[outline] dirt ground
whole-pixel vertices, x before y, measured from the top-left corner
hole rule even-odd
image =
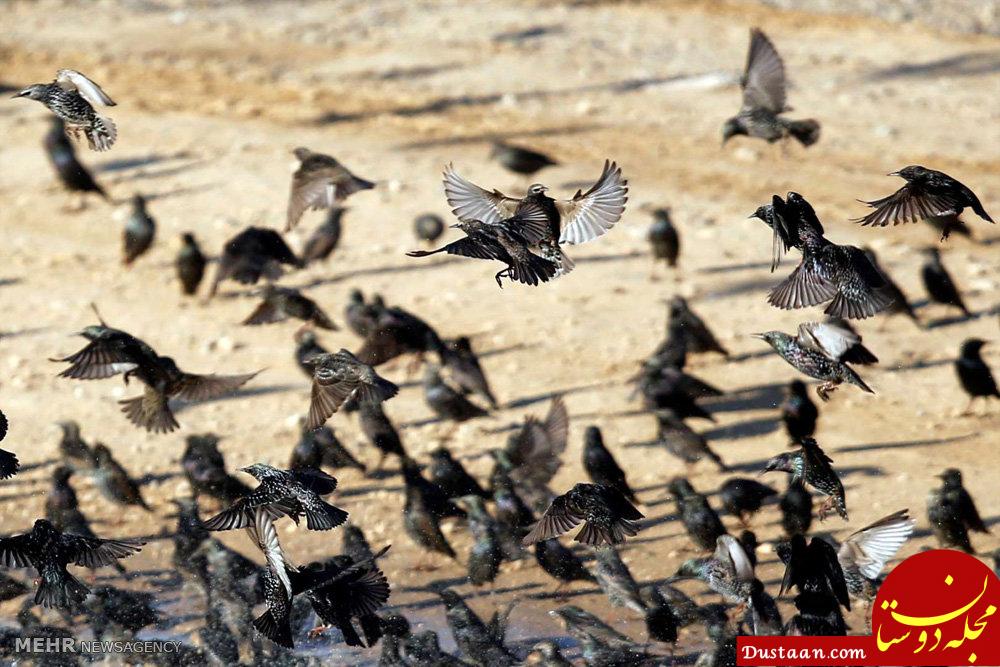
[[[908,506],[918,528],[901,557],[932,545],[924,502],[943,467],[959,467],[993,534],[972,537],[981,554],[1000,548],[999,404],[968,417],[951,362],[965,337],[998,341],[999,229],[967,214],[977,240],[954,238],[943,246],[944,259],[977,317],[957,322],[949,309],[927,303],[919,279],[920,247],[937,244],[937,233],[926,225],[870,230],[848,222],[866,210],[854,200],[888,195],[902,182],[884,175],[911,163],[947,171],[973,187],[996,218],[1000,212],[1000,39],[847,16],[825,16],[703,0],[624,3],[488,2],[7,2],[0,51],[0,82],[13,87],[50,79],[61,66],[85,71],[115,97],[120,140],[108,154],[78,151],[118,203],[70,211],[74,199],[58,187],[39,143],[50,122],[41,105],[18,99],[0,103],[0,223],[5,247],[0,273],[0,405],[12,423],[4,448],[16,451],[26,469],[0,486],[4,533],[22,532],[41,515],[62,418],[79,420],[88,441],[105,441],[134,475],[152,480],[142,489],[155,512],[116,509],[78,479],[78,494],[99,535],[156,537],[128,566],[141,571],[169,568],[172,498],[188,492],[177,465],[187,434],[216,432],[231,469],[259,461],[285,465],[308,401],[308,384],[292,360],[294,323],[252,328],[238,326],[256,300],[230,283],[212,303],[182,298],[171,266],[180,232],[191,230],[210,253],[248,223],[282,227],[295,146],[331,153],[379,187],[351,198],[342,241],[331,262],[288,275],[283,284],[303,286],[340,321],[349,290],[359,288],[420,314],[446,336],[471,335],[503,408],[457,429],[447,444],[482,479],[491,466],[484,452],[505,442],[506,428],[546,409],[549,394],[563,393],[571,414],[570,444],[552,488],[562,491],[584,477],[579,458],[584,427],[596,423],[636,489],[651,525],[625,547],[622,555],[639,581],[663,579],[692,554],[664,487],[685,466],[650,443],[656,424],[631,401],[625,381],[664,335],[664,298],[681,293],[715,330],[734,357],[695,356],[689,370],[731,394],[711,406],[718,424],[693,423],[739,475],[752,476],[786,444],[776,411],[781,387],[797,374],[750,334],[820,318],[819,309],[785,312],[767,306],[766,292],[791,265],[769,274],[770,233],[747,215],[773,194],[795,189],[813,202],[833,241],[872,246],[931,327],[919,329],[905,318],[877,318],[857,325],[882,364],[861,371],[877,395],[843,388],[824,406],[817,438],[844,477],[851,522],[834,517],[818,528],[839,538],[883,515]],[[629,205],[623,220],[602,240],[569,250],[579,266],[572,275],[540,288],[496,287],[491,266],[476,261],[411,260],[413,218],[423,211],[449,215],[439,176],[448,161],[474,182],[516,193],[528,185],[487,159],[489,137],[497,135],[547,151],[562,163],[538,176],[564,197],[597,178],[604,158],[617,159],[630,182]],[[382,564],[394,586],[392,601],[420,627],[443,628],[443,611],[426,586],[449,580],[484,614],[516,597],[511,636],[520,643],[565,634],[546,612],[561,603],[550,594],[555,584],[530,560],[504,565],[494,596],[463,584],[464,566],[423,556],[401,532],[400,478],[371,479],[347,470],[335,498],[375,545],[394,545]],[[266,370],[235,398],[184,408],[177,433],[155,436],[137,431],[120,415],[116,401],[135,392],[116,379],[85,383],[55,378],[60,366],[47,360],[79,349],[83,340],[69,336],[94,320],[87,304],[97,302],[109,323],[143,338],[193,372]],[[809,149],[736,139],[720,148],[720,124],[739,107],[738,76],[752,25],[764,27],[786,60],[794,117],[817,117],[823,124],[821,141]],[[398,362],[384,372],[405,387],[386,407],[417,459],[439,445],[451,426],[430,422],[418,381]],[[155,247],[128,271],[120,265],[121,228],[128,195],[146,193],[159,228]],[[680,269],[652,274],[645,237],[652,207],[669,206],[683,237]],[[576,584],[569,598],[640,641],[642,620],[610,607],[598,588]],[[340,535],[309,533],[280,525],[286,551],[299,562],[337,552]],[[330,422],[347,446],[373,465],[378,453],[365,446],[352,416],[337,414]],[[753,523],[762,542],[779,538],[778,510],[769,506]],[[725,478],[706,463],[691,471],[695,488],[711,493]],[[782,570],[767,543],[758,575],[774,588]],[[326,347],[356,349],[359,341],[347,330],[321,336]],[[297,248],[323,215],[310,212],[289,240]],[[704,641],[696,630],[682,635],[678,655],[694,652]],[[450,534],[464,561],[470,538],[458,529]],[[985,347],[986,360],[1000,373],[999,345]],[[243,534],[223,539],[251,555]],[[417,559],[439,566],[432,572],[413,571]],[[196,614],[169,592],[170,608]],[[712,602],[699,583],[683,588]],[[378,649],[352,656],[355,663],[373,659]],[[853,612],[850,625],[863,632],[862,615]]]

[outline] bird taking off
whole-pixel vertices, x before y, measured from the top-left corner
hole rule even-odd
[[[111,119],[96,112],[94,106],[115,106],[116,104],[97,84],[78,71],[69,69],[60,69],[52,83],[31,84],[12,97],[23,97],[40,102],[66,123],[67,132],[77,137],[83,132],[91,149],[97,151],[106,151],[113,145],[117,137],[117,129]]]

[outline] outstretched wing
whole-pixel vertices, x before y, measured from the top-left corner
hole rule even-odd
[[[80,351],[56,361],[70,362],[71,366],[62,371],[58,377],[86,380],[95,379],[104,379],[134,369],[138,366],[125,349],[120,340],[113,338],[103,338],[92,341]]]
[[[584,516],[573,511],[569,508],[565,496],[559,496],[554,499],[539,521],[523,539],[522,543],[527,546],[540,541],[556,537],[567,532],[584,520]]]
[[[621,217],[624,211],[628,192],[627,181],[622,176],[621,170],[616,163],[606,160],[600,179],[585,193],[577,192],[572,200],[555,202],[561,213],[562,230],[559,242],[567,244],[579,244],[594,240],[609,231]]]
[[[28,567],[32,564],[28,556],[29,548],[28,535],[18,535],[12,537],[0,538],[0,565],[7,567]]]
[[[464,222],[478,220],[488,224],[497,224],[513,215],[517,208],[519,200],[508,197],[497,190],[490,192],[461,177],[450,164],[445,167],[443,174],[444,187],[447,200],[457,218]]]
[[[67,69],[59,69],[55,80],[58,85],[65,90],[75,90],[88,102],[93,105],[113,106],[117,105],[97,84],[78,71]]]
[[[717,538],[717,547],[714,554],[715,558],[723,563],[736,574],[737,581],[748,582],[754,580],[754,568],[742,544],[735,538],[729,535],[722,535]]]
[[[872,201],[862,201],[875,210],[864,217],[852,220],[864,226],[884,226],[910,222],[917,222],[924,219],[954,213],[962,206],[962,201],[953,192],[943,191],[930,193],[913,187],[908,183],[889,196]]]
[[[832,359],[839,360],[855,345],[861,342],[861,338],[856,333],[830,323],[812,322],[807,322],[799,325],[797,339],[801,345],[811,348]]]
[[[273,520],[281,515],[267,507],[257,507],[254,511],[254,521],[245,528],[249,537],[265,556],[268,566],[285,587],[289,600],[294,594],[286,567],[293,569],[295,568],[286,562],[286,557],[280,544],[277,531]]]
[[[908,516],[908,510],[904,509],[882,518],[852,534],[838,549],[838,558],[843,568],[847,562],[855,564],[864,576],[870,579],[876,579],[887,563],[898,551],[913,532],[915,522]]]
[[[257,375],[261,371],[257,371],[252,373],[232,375],[201,375],[184,373],[178,388],[172,397],[185,401],[199,401],[213,399],[233,392]]]
[[[137,540],[111,540],[78,536],[65,533],[60,540],[69,551],[73,564],[91,568],[98,568],[113,564],[116,560],[128,557],[140,551],[145,542]]]
[[[741,83],[743,90],[743,103],[745,107],[762,107],[776,114],[786,110],[786,82],[783,62],[772,43],[760,29],[752,28],[746,68]]]

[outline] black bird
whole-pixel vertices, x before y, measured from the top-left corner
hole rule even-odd
[[[569,417],[565,404],[561,397],[554,396],[543,422],[532,415],[526,416],[520,429],[509,437],[504,450],[492,452],[496,465],[490,480],[494,480],[500,475],[509,477],[523,497],[531,503],[539,501],[547,505],[551,495],[547,485],[561,466],[561,457],[568,443]]]
[[[624,542],[627,536],[634,536],[640,531],[638,520],[645,517],[618,490],[605,485],[578,483],[566,493],[555,498],[535,527],[522,539],[525,547],[539,541],[555,537],[571,530],[584,521],[584,526],[574,539],[579,542],[593,546],[604,544],[618,544]]]
[[[332,208],[352,194],[375,187],[375,183],[355,176],[334,158],[328,155],[313,152],[303,147],[295,148],[293,153],[300,162],[300,166],[293,174],[286,220],[286,231],[293,228],[307,209]]]
[[[687,302],[683,297],[674,295],[668,302],[668,333],[674,322],[687,331],[687,351],[692,353],[707,352],[716,352],[726,357],[730,355],[717,339],[701,318],[691,310]]]
[[[746,66],[741,79],[742,105],[738,114],[726,121],[723,127],[723,144],[736,134],[759,138],[771,143],[792,136],[804,146],[810,146],[819,140],[820,124],[814,119],[792,120],[783,118],[780,114],[790,110],[786,103],[786,79],[783,62],[772,43],[760,29],[752,27]]]
[[[58,117],[53,117],[52,125],[44,138],[44,146],[47,154],[60,180],[66,189],[83,194],[90,192],[98,193],[106,202],[109,198],[105,190],[97,183],[89,170],[78,160],[73,144],[68,140],[64,121]]]
[[[444,343],[433,327],[418,316],[397,306],[388,307],[377,293],[367,305],[366,316],[372,318],[370,326],[367,322],[357,324],[367,325],[364,343],[357,353],[357,357],[365,363],[375,367],[404,354],[415,354],[420,361],[426,353],[435,352],[441,360],[445,357]]]
[[[114,458],[109,448],[98,442],[93,449],[97,460],[97,466],[91,473],[97,487],[105,497],[112,502],[121,505],[136,505],[149,512],[153,511],[142,497],[139,486],[122,466]]]
[[[146,208],[146,199],[140,194],[135,194],[132,199],[132,209],[127,218],[123,233],[123,264],[129,266],[140,256],[149,250],[154,240],[156,231],[156,221],[150,216]]]
[[[673,321],[668,317],[666,335],[663,341],[659,344],[645,364],[655,369],[668,368],[673,368],[681,371],[686,365],[689,341],[688,331],[681,321]]]
[[[625,607],[645,617],[646,607],[640,593],[639,587],[629,569],[613,546],[603,546],[595,550],[595,575],[598,583],[614,607]]]
[[[743,530],[739,535],[738,539],[753,567],[756,568],[757,562],[756,552],[759,546],[759,542],[755,533],[750,530]]]
[[[505,476],[502,480],[498,479],[493,487],[494,514],[497,520],[501,547],[504,553],[504,557],[511,561],[518,560],[524,557],[525,553],[521,542],[524,536],[535,522],[534,514],[515,490],[513,481]]]
[[[73,470],[63,465],[59,465],[52,471],[52,484],[45,501],[46,518],[59,528],[62,517],[71,512],[78,509],[78,498],[70,482]]]
[[[818,409],[810,398],[805,384],[799,380],[793,380],[786,387],[784,400],[780,406],[781,418],[791,442],[797,442],[802,438],[814,435],[818,416]]]
[[[60,532],[46,519],[37,519],[31,532],[0,539],[0,564],[9,567],[34,567],[39,574],[39,586],[33,601],[45,607],[56,607],[69,608],[71,604],[83,602],[90,589],[65,570],[68,563],[91,568],[100,568],[137,553],[145,543],[138,540],[117,540],[89,538]]]
[[[648,640],[672,644],[676,644],[678,637],[678,630],[680,626],[680,621],[670,603],[656,586],[651,585],[641,588],[642,599],[645,606],[645,618]]]
[[[349,294],[348,303],[344,311],[344,318],[352,332],[363,338],[367,337],[377,326],[379,313],[374,305],[366,303],[363,293],[357,289],[352,289]]]
[[[469,581],[474,587],[493,583],[497,577],[504,554],[501,547],[498,522],[488,513],[481,497],[473,495],[462,496],[461,501],[467,511],[470,531],[473,542],[468,558],[467,567]]]
[[[784,634],[825,635],[841,636],[846,634],[847,628],[840,607],[850,610],[850,598],[843,570],[838,559],[836,548],[822,538],[813,537],[808,544],[802,535],[794,535],[788,545],[779,545],[778,555],[785,564],[785,571],[780,590],[782,594],[794,587],[800,592],[794,600],[799,613],[789,623]]]
[[[646,409],[657,411],[670,411],[680,419],[700,418],[715,422],[715,417],[697,403],[697,399],[703,397],[721,395],[721,391],[697,378],[669,365],[664,365],[660,358],[645,361],[636,379],[638,392],[643,396],[643,404]]]
[[[0,479],[8,479],[16,474],[20,466],[19,462],[15,454],[0,449]],[[0,442],[5,438],[8,430],[8,421],[4,413],[0,410]]]
[[[296,363],[305,375],[311,380],[313,375],[313,369],[310,363],[312,357],[329,353],[329,350],[324,347],[319,343],[315,332],[308,327],[301,327],[294,333],[294,339],[296,344],[295,355]]]
[[[862,218],[854,220],[865,226],[882,226],[917,221],[943,215],[960,215],[966,207],[971,208],[982,219],[994,223],[973,191],[962,183],[942,172],[917,165],[911,165],[887,175],[902,177],[907,183],[890,196],[864,203],[875,210]],[[947,238],[949,229],[945,228],[942,240]]]
[[[200,248],[193,234],[185,231],[181,236],[181,247],[175,259],[175,267],[182,289],[182,293],[189,296],[195,294],[204,276],[207,260]]]
[[[492,409],[497,409],[498,405],[477,357],[472,348],[470,339],[465,336],[460,336],[445,343],[445,352],[443,356],[443,364],[450,372],[450,377],[462,392],[478,394],[486,400]]]
[[[32,84],[12,97],[23,97],[40,102],[65,122],[67,131],[77,137],[83,132],[91,149],[97,151],[105,151],[111,147],[117,138],[117,128],[111,119],[96,112],[93,106],[115,106],[115,102],[94,82],[79,72],[71,69],[59,69],[53,82],[46,84]]]
[[[241,324],[248,325],[258,325],[275,323],[284,321],[290,318],[294,318],[323,329],[332,330],[340,329],[317,303],[304,295],[298,289],[281,287],[270,284],[264,287],[261,293],[263,300]]]
[[[86,347],[74,354],[55,361],[71,363],[70,367],[60,372],[59,377],[85,380],[109,378],[122,372],[126,385],[133,376],[146,386],[142,396],[119,401],[125,414],[132,423],[154,433],[169,432],[179,428],[168,401],[173,398],[187,401],[202,401],[231,393],[256,376],[258,372],[236,375],[202,375],[186,373],[179,368],[172,358],[158,355],[149,345],[125,332],[108,327],[102,320],[100,325],[88,326],[78,334],[90,340]]]
[[[116,639],[124,635],[132,637],[145,627],[161,623],[163,619],[155,606],[159,599],[153,593],[121,589],[106,584],[92,590],[93,595],[87,597],[83,605],[88,614],[88,622],[91,626],[97,639],[103,639],[109,634]]]
[[[719,494],[723,506],[730,515],[738,517],[744,525],[749,525],[749,521],[753,514],[759,511],[765,501],[770,498],[779,495],[775,489],[751,479],[741,478],[730,478],[720,487]]]
[[[349,522],[344,524],[342,531],[342,546],[341,551],[342,555],[351,558],[353,562],[360,562],[373,557],[374,553],[363,532],[358,526]]]
[[[691,429],[670,409],[655,411],[658,426],[657,443],[663,446],[669,453],[683,461],[690,466],[706,458],[711,459],[720,471],[726,472],[728,468],[717,453],[710,448],[705,437]]]
[[[954,281],[942,262],[939,250],[934,247],[923,249],[926,258],[921,270],[921,276],[926,291],[931,300],[938,303],[955,306],[961,310],[964,316],[971,318],[972,314],[966,306]]]
[[[309,361],[314,370],[310,408],[306,427],[312,429],[320,428],[349,398],[355,398],[359,404],[371,404],[380,403],[393,397],[398,393],[399,387],[377,374],[373,368],[360,360],[344,348],[340,352],[314,356]]]
[[[342,233],[342,217],[347,209],[335,205],[328,213],[325,221],[316,228],[307,240],[302,250],[301,257],[303,265],[307,266],[314,262],[327,260],[337,247]]]
[[[596,578],[586,568],[582,560],[571,550],[561,544],[557,538],[538,541],[534,546],[534,554],[537,562],[542,570],[560,582],[556,590],[574,581],[581,581],[596,582]]]
[[[489,499],[490,496],[471,475],[467,472],[459,461],[455,460],[447,449],[442,446],[432,451],[429,469],[431,482],[438,486],[451,498],[458,498],[471,495]]]
[[[424,397],[426,404],[440,419],[461,422],[488,415],[488,411],[471,402],[461,393],[446,383],[441,377],[437,367],[429,365],[425,371],[423,383]]]
[[[803,481],[827,497],[817,514],[821,521],[824,520],[829,511],[834,508],[845,521],[849,520],[847,511],[844,487],[832,465],[832,461],[812,438],[804,438],[799,441],[800,448],[792,452],[786,452],[773,457],[768,461],[762,474],[771,471],[782,471],[790,474],[792,483]]]
[[[220,438],[212,434],[187,436],[186,447],[181,458],[181,467],[196,499],[202,494],[212,497],[228,505],[251,493],[252,489],[237,478],[227,472],[223,455],[217,446]]]
[[[431,630],[410,634],[405,639],[402,651],[404,656],[404,664],[408,667],[412,666],[433,665],[437,667],[466,667],[469,663],[441,649],[438,634]],[[379,667],[384,667],[381,662]]]
[[[439,216],[432,213],[425,213],[416,217],[413,224],[414,234],[417,240],[426,242],[432,244],[438,240],[444,232],[445,228],[445,221]]]
[[[959,357],[955,362],[955,366],[961,385],[970,398],[966,413],[968,414],[976,398],[1000,397],[1000,391],[990,369],[982,358],[980,350],[986,343],[982,340],[974,338],[969,338],[962,343]]]
[[[508,170],[521,175],[530,176],[546,167],[558,165],[556,161],[546,154],[522,147],[513,145],[500,141],[494,141],[490,153],[490,158],[495,160]]]
[[[257,479],[259,484],[251,493],[238,500],[230,507],[203,523],[210,530],[229,530],[248,527],[254,523],[256,510],[262,509],[274,516],[287,515],[298,523],[299,517],[305,514],[308,530],[329,530],[344,523],[348,516],[347,512],[324,501],[321,497],[331,493],[337,488],[337,479],[317,469],[282,470],[262,463],[258,463],[240,469]]]
[[[465,512],[451,501],[441,488],[421,476],[418,464],[405,457],[402,462],[405,487],[404,528],[414,542],[425,549],[444,554],[454,559],[457,556],[441,531],[439,523],[443,517],[465,517]]]
[[[920,320],[913,307],[903,292],[898,285],[881,266],[873,250],[866,247],[863,251],[872,265],[880,274],[885,282],[884,290],[887,295],[893,302],[882,312],[888,315],[899,314],[906,314],[916,325],[921,326]]]
[[[813,507],[812,496],[806,489],[802,480],[790,481],[788,487],[778,503],[782,514],[781,523],[786,535],[790,537],[797,534],[807,535],[812,522],[812,511]]]
[[[824,401],[829,401],[829,394],[844,382],[854,385],[869,393],[875,393],[850,366],[830,356],[826,350],[818,346],[814,338],[803,333],[800,327],[800,334],[795,337],[779,331],[772,331],[751,335],[768,343],[784,360],[803,374],[823,381],[817,388],[817,394]]]
[[[647,239],[649,243],[654,261],[661,260],[665,261],[669,267],[676,267],[680,249],[679,233],[672,222],[669,208],[661,208],[653,211],[653,221],[647,233]]]
[[[92,470],[96,465],[96,458],[91,448],[81,437],[79,423],[69,420],[65,420],[56,423],[61,428],[62,434],[59,444],[60,456],[63,463],[76,472],[83,472]]]
[[[332,469],[345,468],[353,468],[365,473],[366,467],[355,458],[344,446],[329,427],[323,426],[315,430],[304,428],[304,423],[299,441],[293,449],[289,464],[289,469],[327,467]]]
[[[489,624],[485,623],[473,612],[459,595],[450,589],[438,591],[446,610],[446,619],[463,658],[483,667],[502,667],[514,665],[518,662],[504,645],[506,618],[500,613],[496,614]]]
[[[380,458],[375,470],[381,470],[386,455],[394,455],[404,460],[407,456],[398,432],[384,411],[381,403],[361,403],[358,410],[359,424],[362,432],[373,446],[379,450]]]
[[[407,488],[415,489],[421,497],[428,511],[439,518],[450,517],[464,518],[466,514],[448,495],[443,488],[423,477],[421,470],[421,466],[411,459],[403,458],[401,463],[404,482]]]
[[[262,276],[271,281],[277,280],[283,273],[282,265],[300,268],[302,264],[278,232],[272,229],[250,226],[225,243],[209,295],[214,297],[221,282],[231,278],[242,285],[256,284]]]
[[[602,434],[599,428],[595,426],[588,426],[585,432],[584,439],[584,446],[582,454],[584,468],[593,483],[611,487],[618,491],[632,502],[636,502],[637,498],[626,480],[625,472],[620,467],[612,454],[604,444]]]
[[[942,548],[957,547],[970,554],[976,553],[969,539],[968,530],[984,533],[990,533],[981,517],[971,496],[963,486],[961,471],[950,467],[938,476],[943,480],[941,488],[932,490],[928,498],[927,505],[928,518],[939,544]]]
[[[679,477],[674,479],[669,483],[668,490],[673,497],[677,505],[681,520],[690,538],[702,550],[712,550],[716,548],[719,537],[727,534],[725,529],[715,510],[710,506],[706,497],[696,491],[687,478]]]

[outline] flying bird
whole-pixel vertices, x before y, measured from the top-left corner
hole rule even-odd
[[[294,318],[323,329],[332,330],[340,329],[317,303],[294,288],[289,288],[268,284],[263,289],[261,294],[263,300],[241,324],[248,325],[258,325],[282,322],[290,318]]]
[[[112,120],[97,113],[93,106],[115,106],[116,104],[97,84],[78,71],[70,69],[60,69],[52,83],[32,84],[12,97],[23,97],[40,102],[65,122],[67,131],[77,138],[82,131],[91,149],[97,151],[106,151],[113,145],[117,137],[117,129]]]
[[[790,484],[801,481],[811,486],[827,497],[817,514],[821,521],[824,520],[829,511],[834,508],[845,521],[849,520],[846,505],[845,491],[839,476],[831,465],[833,461],[825,453],[813,438],[803,438],[800,442],[800,448],[792,452],[786,452],[773,457],[768,461],[762,474],[773,471],[787,472],[791,475]]]
[[[209,295],[214,296],[221,282],[230,278],[243,285],[256,284],[262,276],[271,281],[276,280],[283,275],[282,265],[299,268],[304,264],[295,255],[278,232],[272,229],[250,226],[225,243]]]
[[[909,517],[907,508],[886,516],[851,534],[838,548],[837,557],[842,569],[849,594],[852,598],[864,601],[870,608],[878,588],[877,578],[889,560],[893,558],[912,533],[914,528],[914,521]]]
[[[345,348],[338,352],[312,356],[305,363],[313,367],[313,378],[310,408],[306,428],[315,429],[323,425],[329,417],[340,409],[344,402],[353,397],[360,403],[380,403],[395,396],[399,390],[398,386],[378,375],[372,367],[362,362]]]
[[[352,194],[375,187],[374,183],[356,176],[333,157],[300,147],[292,152],[300,162],[300,166],[293,174],[286,221],[286,232],[294,227],[307,209],[331,208]]]
[[[824,381],[817,388],[817,393],[824,402],[829,400],[829,394],[844,382],[857,386],[867,393],[875,393],[849,365],[831,356],[831,352],[821,346],[809,332],[808,327],[804,332],[801,324],[799,334],[795,337],[779,331],[772,331],[751,335],[766,342],[788,363],[807,376]]]
[[[12,477],[17,473],[20,466],[19,462],[15,454],[0,449],[0,479],[6,479]],[[5,414],[0,410],[0,442],[6,437],[9,424]]]
[[[638,520],[645,517],[618,490],[605,485],[578,483],[565,494],[556,497],[537,524],[523,539],[523,545],[528,546],[539,541],[555,537],[571,530],[582,522],[584,526],[576,536],[575,541],[594,546],[605,544],[618,544],[625,541],[626,536],[634,536],[640,531]]]

